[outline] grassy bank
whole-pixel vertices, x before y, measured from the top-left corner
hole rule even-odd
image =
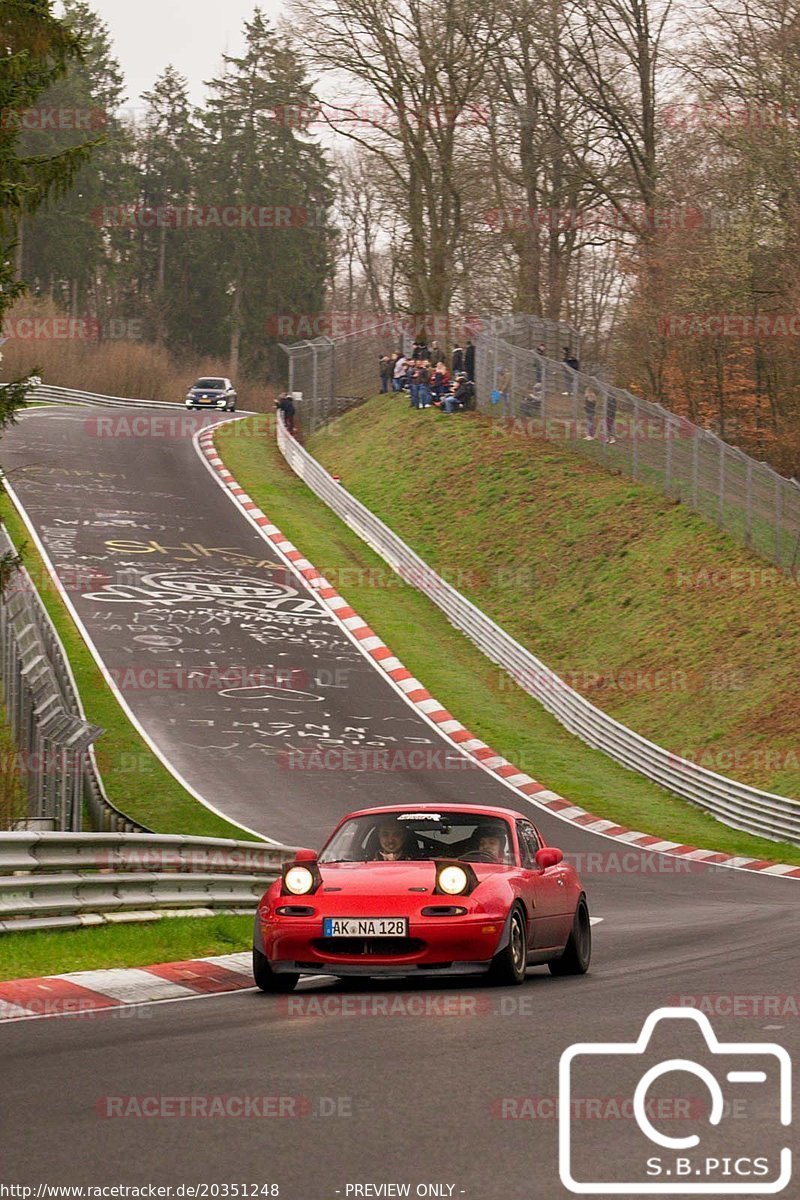
[[[0,937],[0,980],[24,978],[103,968],[140,966],[248,950],[251,944],[252,916],[219,915],[205,918],[175,917],[142,924],[130,924],[71,930],[8,933]]]
[[[401,582],[372,551],[324,506],[286,466],[259,416],[254,437],[234,436],[230,427],[216,438],[227,465],[251,497],[330,580],[446,708],[502,754],[548,786],[595,813],[666,838],[738,854],[758,855],[800,864],[800,850],[732,830],[583,745],[492,664],[421,594]],[[499,459],[508,447],[481,422],[440,417],[432,412],[411,413],[401,402],[375,401],[317,438],[312,450],[434,564],[447,569],[454,581],[508,626],[512,601],[525,609],[534,625],[560,635],[565,648],[578,643],[577,622],[586,617],[586,635],[598,639],[594,661],[603,661],[604,647],[633,643],[626,621],[638,622],[640,638],[649,638],[649,626],[636,613],[642,600],[618,591],[615,606],[605,601],[606,625],[591,614],[597,597],[586,587],[570,596],[568,577],[557,590],[558,606],[568,627],[560,631],[556,614],[548,614],[547,596],[560,572],[580,580],[592,543],[609,544],[598,478],[590,478],[563,508],[567,529],[559,531],[555,515],[539,514],[557,547],[556,562],[535,565],[533,592],[519,584],[532,560],[499,543],[491,515],[504,512],[503,538],[516,528],[516,544],[526,544],[535,512],[531,495],[522,503],[515,480],[507,481]],[[618,521],[630,533],[642,507],[658,505],[628,483],[609,477],[608,484],[631,496],[632,511],[620,495]],[[537,493],[558,494],[553,473],[566,457],[544,446]],[[618,546],[615,556],[646,562],[645,546]],[[468,574],[478,553],[485,559],[491,586]],[[595,592],[602,597],[611,585],[595,561]],[[572,461],[573,472],[599,477],[598,469]],[[702,523],[680,512],[679,519],[697,533]],[[689,641],[703,643],[703,626],[692,631]],[[520,457],[531,452],[530,442],[513,448]],[[492,609],[498,594],[506,598],[502,613]],[[476,488],[491,511],[478,508]],[[528,636],[529,643],[549,661],[540,644]],[[634,564],[630,571],[629,588],[638,574]],[[586,528],[595,514],[594,533]],[[368,495],[367,477],[375,495]]]
[[[434,411],[413,412],[401,401],[375,401],[314,438],[309,449],[432,566],[455,579],[461,591],[597,705],[647,737],[718,772],[784,795],[800,796],[800,694],[795,682],[800,653],[800,588],[681,505],[556,446],[506,429],[482,417],[450,420]]]

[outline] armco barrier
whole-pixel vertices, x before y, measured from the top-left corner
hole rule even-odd
[[[103,731],[87,721],[64,647],[28,572],[22,567],[12,573],[0,598],[0,675],[6,712],[20,759],[20,773],[28,794],[27,820],[41,823],[43,827],[81,830],[84,804],[94,828],[127,831],[144,829],[122,813],[107,798],[95,758],[93,742]],[[14,547],[4,529],[0,529],[0,554],[14,553]]]
[[[800,801],[765,792],[717,774],[648,741],[589,702],[436,573],[384,523],[336,481],[285,429],[281,420],[276,423],[279,450],[296,474],[361,538],[405,580],[429,597],[463,633],[560,721],[563,726],[590,745],[710,813],[724,823],[757,835],[800,845]]]
[[[28,403],[49,403],[85,405],[107,407],[138,407],[160,409],[185,409],[185,404],[109,396],[73,389],[63,388],[50,385],[40,384],[30,389],[27,399]]]
[[[73,834],[13,832],[0,834],[0,932],[80,926],[170,915],[206,915],[211,912],[253,912],[266,886],[279,876],[283,863],[295,857],[292,848],[256,842],[166,835]]]

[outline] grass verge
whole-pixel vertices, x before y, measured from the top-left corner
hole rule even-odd
[[[8,933],[0,937],[0,981],[103,968],[145,966],[160,962],[177,961],[248,950],[251,944],[253,917],[221,914],[210,917],[187,917],[163,918],[158,921],[67,930]]]
[[[787,797],[800,794],[800,693],[796,685],[796,665],[800,658],[800,591],[796,580],[754,556],[682,504],[567,450],[481,416],[452,420],[432,410],[410,413],[405,401],[382,401],[346,415],[311,441],[311,452],[438,571],[451,576],[466,595],[596,705],[651,740],[718,773]]]
[[[103,676],[52,582],[42,559],[32,542],[25,526],[8,496],[0,496],[0,515],[9,534],[31,576],[66,650],[88,720],[105,730],[96,743],[97,761],[109,799],[121,811],[156,832],[185,834],[254,840],[249,834],[207,809],[190,795],[155,756],[129,721]]]
[[[234,435],[230,426],[217,434],[217,444],[229,470],[263,511],[331,581],[410,669],[448,710],[501,754],[549,787],[594,813],[657,836],[738,855],[756,856],[800,865],[800,849],[733,830],[698,809],[628,771],[575,738],[450,625],[444,615],[420,593],[405,584],[292,473],[278,452],[269,428],[270,417],[248,417],[254,436]],[[408,511],[422,512],[413,545],[424,554],[442,522],[455,538],[460,521],[442,517],[442,499],[419,482],[408,484],[416,472],[415,447],[398,409],[390,403],[384,407],[393,426],[373,428],[381,418],[374,405],[359,410],[337,436],[329,432],[328,464],[352,462],[347,455],[361,453],[385,482],[397,474],[404,507],[392,522],[400,533],[411,522]],[[440,441],[436,451],[443,475],[466,484],[475,474],[474,453],[462,449],[455,463]],[[446,562],[458,562],[471,542],[465,534]],[[411,443],[406,467],[397,454],[400,436]],[[575,539],[567,533],[560,557],[567,560],[574,552]],[[487,481],[491,490],[502,496],[504,483],[497,473]],[[476,541],[494,543],[485,527]],[[340,473],[346,485],[352,482],[347,464]],[[629,493],[637,490],[626,481],[615,481]],[[509,562],[498,550],[496,567]],[[578,463],[578,469],[598,473],[596,468]],[[582,595],[581,604],[589,607],[592,596]],[[609,627],[601,631],[602,640],[609,640]],[[437,419],[425,412],[418,420]],[[457,418],[446,430],[458,430]],[[463,505],[465,520],[472,510]]]

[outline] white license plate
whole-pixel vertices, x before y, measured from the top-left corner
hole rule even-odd
[[[323,936],[328,937],[379,937],[408,936],[408,918],[323,918]]]

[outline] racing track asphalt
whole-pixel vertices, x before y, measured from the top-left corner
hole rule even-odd
[[[793,1053],[798,1049],[797,882],[648,854],[574,827],[522,800],[485,772],[448,770],[375,774],[286,771],[279,754],[345,738],[354,746],[427,747],[456,755],[372,668],[216,486],[183,429],[177,436],[120,436],[125,424],[97,426],[97,411],[38,410],[3,438],[1,459],[63,579],[82,583],[70,595],[109,668],[130,683],[157,663],[170,688],[128,687],[123,694],[137,718],[188,781],[226,814],[283,841],[316,846],[337,816],[360,803],[466,800],[528,808],[549,841],[579,859],[593,912],[597,914],[594,969],[585,979],[557,980],[537,968],[522,988],[495,991],[467,983],[362,987],[310,980],[289,1000],[246,992],[79,1017],[12,1023],[0,1029],[5,1086],[0,1095],[0,1181],[23,1183],[277,1183],[290,1200],[332,1200],[357,1183],[453,1184],[453,1196],[544,1200],[568,1194],[558,1178],[555,1103],[560,1051],[576,1041],[633,1041],[649,1012],[689,996],[707,998],[717,1036],[735,1042],[777,1041]],[[628,1064],[590,1067],[575,1093],[584,1098],[576,1123],[578,1171],[634,1180],[635,1195],[644,1195],[644,1159],[659,1152],[620,1107],[639,1077]],[[717,1133],[697,1124],[702,1085],[678,1086],[661,1086],[657,1125],[673,1136],[698,1131],[716,1156],[769,1153],[792,1138],[778,1126],[774,1081],[739,1094]],[[283,1096],[284,1117],[104,1117],[106,1097],[266,1096]],[[259,690],[246,694],[184,688],[182,671],[245,667],[261,672]],[[685,1020],[664,1025],[657,1058],[689,1055],[717,1069],[719,1061],[686,1036]],[[293,673],[293,693],[264,681],[276,667]],[[688,1120],[676,1101],[695,1105]]]

